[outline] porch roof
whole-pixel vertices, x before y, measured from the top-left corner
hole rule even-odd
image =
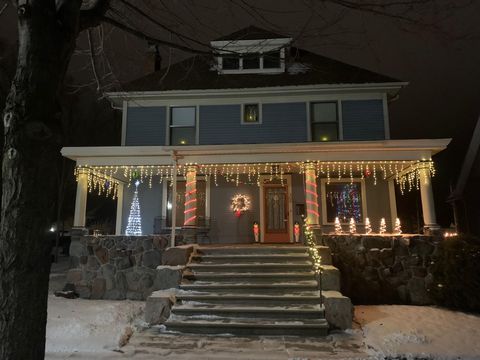
[[[61,151],[63,156],[75,161],[80,166],[90,165],[94,166],[137,165],[171,165],[175,156],[179,164],[197,163],[204,164],[265,163],[311,161],[360,161],[429,160],[432,156],[446,148],[451,139],[412,139],[406,140],[351,141],[316,143],[247,144],[221,145],[171,146],[125,146],[103,147],[64,147]]]

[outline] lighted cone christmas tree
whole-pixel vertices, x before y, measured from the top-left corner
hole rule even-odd
[[[353,216],[350,220],[349,226],[349,230],[350,234],[355,234],[356,232],[356,224],[354,219]]]
[[[128,219],[128,223],[126,229],[126,235],[131,236],[142,236],[141,223],[140,205],[138,197],[138,187],[140,183],[138,180],[135,182],[135,186],[136,186],[132,202]]]
[[[402,232],[401,228],[401,224],[399,218],[396,218],[395,222],[394,233],[397,234],[401,234]]]
[[[386,225],[385,218],[382,218],[380,223],[379,234],[383,235],[384,233],[385,235],[386,229]]]
[[[371,234],[372,230],[371,224],[369,218],[367,217],[365,221],[365,234],[367,235]]]
[[[335,233],[338,234],[342,234],[342,228],[338,217],[336,217],[335,220]]]

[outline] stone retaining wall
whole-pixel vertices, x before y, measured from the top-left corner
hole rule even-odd
[[[119,300],[123,299],[142,300],[147,298],[153,291],[175,287],[180,283],[181,279],[182,268],[174,265],[183,265],[187,263],[193,247],[183,247],[172,249],[167,249],[168,239],[162,236],[138,236],[134,237],[122,236],[74,236],[70,248],[72,267],[67,274],[67,282],[75,285],[75,290],[82,298]]]
[[[317,244],[329,246],[332,252],[333,264],[341,271],[341,290],[344,295],[350,297],[354,304],[411,304],[422,305],[433,304],[429,294],[429,288],[433,282],[433,276],[431,272],[431,266],[436,254],[439,238],[421,235],[383,236],[366,235],[317,235]]]

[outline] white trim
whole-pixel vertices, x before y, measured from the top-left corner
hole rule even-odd
[[[383,97],[383,109],[384,121],[384,125],[385,139],[390,139],[390,129],[389,114],[388,103],[387,94],[384,94]]]
[[[129,105],[128,101],[126,101],[124,100],[122,104],[122,119],[121,138],[121,145],[124,146],[125,146],[126,142],[127,126],[128,116],[128,109]]]
[[[338,139],[341,141],[343,141],[344,137],[343,130],[343,116],[342,105],[342,101],[340,98],[337,102],[337,111],[338,131]]]
[[[263,116],[263,107],[262,103],[258,102],[245,103],[241,104],[241,113],[240,124],[249,126],[250,125],[260,125],[262,124]],[[257,105],[258,107],[258,121],[256,122],[245,122],[244,120],[244,116],[245,106],[248,105]]]
[[[251,88],[227,89],[205,89],[183,90],[153,91],[110,92],[104,94],[119,105],[124,100],[135,99],[135,101],[152,99],[155,100],[170,100],[175,99],[180,100],[190,98],[206,99],[207,98],[231,98],[249,96],[253,98],[264,97],[275,97],[280,95],[291,96],[298,96],[302,98],[309,95],[326,95],[345,94],[374,93],[378,94],[377,99],[381,99],[384,92],[395,94],[404,86],[408,85],[408,82],[393,82],[389,83],[349,84],[320,84],[312,85],[282,86]]]
[[[320,197],[321,195],[322,221],[322,225],[334,225],[334,222],[327,222],[327,213],[326,200],[327,202],[326,186],[329,179],[321,178],[321,192]],[[361,193],[362,203],[362,218],[363,222],[356,224],[359,225],[364,225],[364,220],[368,217],[367,204],[367,196],[366,192],[365,179],[358,178],[354,178],[352,182],[357,182],[361,184],[361,189],[362,195]],[[350,183],[350,179],[330,179],[330,183]],[[349,224],[347,223],[341,223],[344,224]]]
[[[288,208],[288,212],[289,220],[288,227],[290,240],[288,241],[292,244],[295,240],[293,234],[293,207],[292,184],[292,180],[291,175],[287,174],[283,176],[286,181],[287,186]],[[260,230],[260,243],[264,243],[265,235],[265,212],[264,205],[265,207],[264,198],[264,179],[270,179],[270,175],[261,175],[259,180],[261,185],[259,191],[260,201],[260,224],[259,222]]]
[[[72,160],[77,161],[77,165],[113,165],[172,165],[171,155],[174,150],[179,156],[179,164],[193,163],[206,164],[241,163],[281,162],[293,162],[309,160],[316,161],[336,161],[411,160],[428,160],[433,155],[445,149],[451,139],[411,139],[406,140],[349,141],[337,142],[322,142],[271,144],[257,144],[250,146],[244,144],[224,145],[168,146],[131,146],[99,147],[64,147],[61,151],[62,155]]]
[[[163,179],[162,184],[162,196],[161,213],[162,219],[166,219],[167,213],[168,196],[167,198],[168,191],[167,186],[168,188],[168,181],[167,179]]]
[[[217,53],[224,54],[228,54],[233,52],[242,53],[249,53],[254,52],[265,51],[265,52],[274,50],[279,49],[286,46],[292,42],[292,38],[288,37],[280,37],[282,38],[264,39],[238,40],[239,39],[223,40],[219,40],[211,41],[210,43]]]

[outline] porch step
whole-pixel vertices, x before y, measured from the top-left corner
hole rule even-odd
[[[280,321],[276,319],[248,318],[235,318],[217,317],[204,319],[200,318],[178,316],[172,315],[165,324],[168,330],[186,333],[217,334],[230,334],[247,336],[258,335],[279,335],[308,336],[323,336],[328,334],[328,324],[325,319],[305,320],[286,320]]]
[[[273,254],[243,254],[225,255],[227,254],[203,255],[199,254],[192,257],[192,261],[204,264],[229,264],[234,263],[238,264],[243,263],[262,263],[266,262],[271,263],[290,263],[300,261],[309,262],[309,255],[306,253],[295,253]]]
[[[176,295],[176,302],[171,310],[171,316],[165,324],[168,330],[188,333],[254,335],[289,335],[312,336],[327,335],[328,327],[321,301],[317,283],[306,247],[297,245],[266,246],[262,245],[249,245],[245,246],[199,246],[187,267],[179,290]],[[340,285],[338,270],[332,266],[330,250],[326,247],[318,247],[322,258],[322,290],[338,290]]]
[[[213,305],[209,304],[205,305],[201,304],[199,305],[179,305],[172,309],[172,313],[176,315],[189,316],[197,316],[201,315],[226,317],[235,318],[239,317],[252,318],[269,318],[292,319],[301,319],[324,318],[324,308],[319,305],[287,306],[273,307],[249,306],[242,306]]]

